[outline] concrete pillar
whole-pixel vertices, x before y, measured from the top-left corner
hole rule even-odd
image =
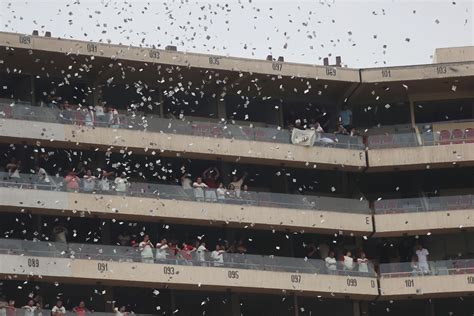
[[[369,302],[367,301],[361,301],[359,302],[360,314],[362,316],[369,316]]]
[[[359,301],[353,301],[353,316],[360,316],[362,315],[361,312]]]
[[[104,301],[104,305],[103,307],[105,312],[113,312],[114,307],[118,307],[119,308],[121,306],[115,306],[114,300],[114,289],[112,286],[109,286],[105,287],[105,291],[106,291],[103,297]]]
[[[111,231],[111,224],[109,220],[105,220],[100,224],[102,224],[101,231],[101,242],[105,244],[111,244],[112,240]]]
[[[171,313],[175,313],[173,312],[177,309],[176,304],[176,297],[175,290],[171,289],[173,290],[170,290],[170,299]]]
[[[36,105],[37,105],[36,95],[36,91],[35,76],[34,75],[30,75],[30,85],[31,101],[31,105],[35,106]]]
[[[224,118],[225,120],[227,119],[226,108],[225,100],[221,99],[217,99],[217,109],[218,119]]]
[[[299,316],[299,311],[298,298],[295,293],[293,296],[293,302],[294,312],[294,316]]]
[[[241,315],[240,310],[240,295],[237,293],[230,293],[230,312],[229,316],[239,316]]]
[[[435,316],[435,301],[433,299],[429,299],[426,303],[425,307],[425,311],[424,315],[427,316]]]

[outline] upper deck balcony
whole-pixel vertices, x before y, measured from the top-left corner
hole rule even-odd
[[[449,122],[427,124],[418,128],[419,132],[368,136],[368,165],[370,170],[413,169],[420,169],[449,167],[455,165],[466,166],[470,166],[474,164],[474,121],[464,121],[460,122]]]
[[[382,297],[388,299],[400,298],[445,297],[453,296],[472,295],[474,288],[474,261],[471,259],[461,259],[459,260],[433,261],[428,263],[428,267],[422,271],[416,263],[400,263],[382,264],[380,267],[380,284]]]
[[[332,233],[342,231],[346,234],[365,235],[371,234],[373,228],[371,211],[367,200],[350,199],[305,195],[258,192],[251,191],[239,198],[231,198],[217,199],[215,194],[210,198],[195,198],[193,194],[183,190],[181,186],[173,185],[131,182],[126,192],[117,192],[112,188],[107,191],[101,190],[98,183],[94,189],[85,190],[81,182],[78,189],[69,191],[61,178],[50,177],[51,182],[47,184],[38,180],[38,176],[23,174],[18,178],[10,178],[3,172],[0,182],[0,208],[7,211],[17,211],[22,208],[35,213],[57,215],[65,212],[73,216],[94,216],[119,219],[155,221],[164,220],[175,223],[191,223],[203,225],[227,225],[231,227],[247,227],[255,229],[267,229]]]
[[[350,297],[369,300],[374,298],[378,293],[376,274],[369,263],[367,271],[360,272],[358,267],[352,270],[344,270],[339,265],[333,270],[328,270],[322,260],[234,254],[224,254],[222,260],[216,261],[206,255],[201,257],[194,253],[167,254],[166,258],[155,259],[143,258],[137,247],[126,247],[97,245],[38,242],[3,239],[0,243],[0,274],[7,276],[15,275],[20,278],[51,280],[58,282],[70,281],[93,284],[100,282],[105,285],[129,285],[148,287],[167,287],[174,288],[243,291],[253,293],[279,293],[283,291],[296,292],[300,295],[318,295],[332,297]]]
[[[382,236],[416,235],[437,232],[441,232],[446,233],[454,230],[474,228],[474,219],[472,216],[474,209],[474,197],[471,195],[462,195],[460,196],[446,196],[423,198],[395,199],[376,201],[374,205],[375,236]]]
[[[40,143],[51,147],[74,148],[99,148],[111,150],[119,150],[125,148],[149,154],[156,151],[165,156],[176,156],[205,159],[218,159],[262,164],[283,165],[305,168],[320,168],[354,170],[362,170],[366,164],[364,145],[361,137],[329,134],[322,134],[315,142],[315,146],[302,146],[291,144],[291,136],[289,131],[275,127],[269,128],[200,122],[193,122],[152,117],[146,118],[122,115],[117,116],[112,123],[90,122],[83,111],[72,109],[62,110],[31,106],[24,104],[16,104],[11,101],[4,100],[0,105],[0,112],[3,118],[0,122],[0,133],[3,142],[24,142],[34,144]]]

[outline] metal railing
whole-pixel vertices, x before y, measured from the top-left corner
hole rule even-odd
[[[107,180],[106,186],[102,181],[97,179],[88,181],[81,178],[78,180],[76,188],[69,188],[64,179],[60,177],[48,176],[48,182],[45,181],[43,177],[35,174],[19,174],[19,178],[11,177],[8,173],[0,172],[0,186],[55,191],[64,191],[94,194],[119,195],[178,200],[215,203],[249,205],[265,207],[285,208],[309,210],[318,210],[340,212],[370,214],[371,211],[367,200],[351,199],[291,194],[286,194],[262,192],[248,191],[241,191],[240,197],[225,196],[224,198],[220,198],[213,189],[206,190],[202,193],[197,194],[193,189],[189,190],[185,190],[180,186],[174,185],[132,182],[125,183],[126,191],[118,191],[113,180]]]
[[[13,309],[7,308],[7,312],[6,315],[13,316],[53,316],[51,309],[38,308],[27,310],[27,308],[17,306]],[[74,312],[73,309],[76,306],[70,306],[70,308],[63,305],[66,309],[66,313],[61,315],[66,316],[80,316],[84,315],[95,316],[117,316],[117,313],[97,312],[89,308],[83,314],[79,312]],[[125,312],[124,316],[128,315],[141,316],[151,316],[155,314],[137,314],[133,312]],[[53,306],[55,302],[52,302],[52,303],[47,306],[49,307]]]
[[[280,129],[276,126],[270,127],[239,126],[225,122],[219,123],[200,121],[189,121],[177,119],[169,119],[157,117],[152,115],[140,116],[119,114],[115,115],[106,113],[105,116],[95,117],[88,115],[87,111],[70,106],[66,109],[59,109],[55,107],[46,107],[32,106],[23,102],[16,103],[12,100],[0,99],[0,117],[24,120],[57,123],[63,124],[88,125],[92,127],[106,127],[128,129],[137,129],[152,132],[200,136],[204,137],[259,141],[291,144],[291,134],[289,130]],[[321,133],[314,145],[319,146],[353,149],[364,149],[363,138],[358,136],[338,135],[328,133]]]
[[[385,278],[407,277],[414,276],[452,275],[459,274],[474,274],[474,259],[461,259],[457,260],[429,261],[426,266],[420,266],[418,262],[408,262],[396,263],[380,264],[380,277]]]
[[[376,149],[406,147],[428,146],[463,143],[474,143],[474,121],[463,121],[459,123],[472,122],[472,128],[462,131],[461,135],[457,135],[455,139],[451,134],[451,130],[445,130],[449,133],[447,137],[442,133],[433,132],[431,124],[420,124],[418,127],[419,133],[412,132],[406,133],[391,133],[380,135],[372,135],[367,137],[368,148]]]
[[[210,267],[222,267],[238,269],[246,269],[281,272],[330,274],[369,277],[376,276],[373,266],[370,262],[359,266],[355,262],[352,269],[346,269],[341,261],[333,269],[328,269],[324,261],[312,259],[228,253],[222,253],[222,259],[217,260],[212,257],[210,252],[198,253],[194,251],[178,250],[180,251],[169,250],[157,257],[154,249],[151,257],[138,247],[113,246],[109,245],[50,242],[7,239],[0,239],[0,254],[45,257],[80,259],[109,261],[155,263],[175,265]]]
[[[457,210],[474,209],[474,195],[460,195],[458,196],[444,196],[434,197],[416,198],[394,199],[382,200],[374,202],[374,210],[376,214],[400,213],[417,212],[443,211],[452,210]]]

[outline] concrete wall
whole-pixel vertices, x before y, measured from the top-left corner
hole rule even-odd
[[[357,150],[321,147],[306,147],[289,144],[238,140],[185,135],[145,132],[146,131],[107,128],[94,128],[72,125],[5,119],[0,121],[0,135],[4,136],[3,142],[18,141],[26,141],[32,143],[40,140],[42,146],[63,146],[69,148],[74,144],[79,147],[92,148],[100,147],[118,150],[124,147],[149,155],[153,150],[165,156],[174,156],[178,153],[183,157],[206,159],[215,159],[220,158],[225,160],[279,165],[283,164],[296,167],[307,168],[321,167],[332,168],[337,167],[343,169],[358,170],[366,166],[364,150]]]
[[[148,287],[166,286],[198,290],[205,289],[231,290],[261,293],[282,293],[282,291],[294,291],[301,295],[317,295],[341,297],[345,296],[356,297],[362,299],[373,299],[378,293],[376,278],[354,277],[331,275],[281,272],[210,267],[152,264],[132,262],[120,262],[89,260],[37,257],[14,255],[0,255],[0,274],[5,276],[32,277],[40,277],[46,279],[53,279],[59,283],[67,281],[94,283],[99,282],[105,285],[130,285]]]
[[[406,297],[429,297],[462,295],[473,292],[474,288],[474,274],[454,274],[452,275],[422,276],[385,278],[380,279],[381,294],[383,299],[388,299]]]
[[[359,78],[358,70],[337,67],[337,71],[327,71],[328,67],[312,65],[241,58],[202,54],[167,51],[160,49],[156,49],[99,43],[34,36],[11,33],[0,33],[0,46],[5,46],[38,50],[61,53],[70,53],[82,55],[154,63],[211,69],[217,69],[233,71],[311,78],[339,81],[358,82]]]
[[[405,169],[421,169],[441,167],[443,166],[448,167],[457,164],[465,166],[470,165],[474,165],[474,142],[467,144],[457,144],[434,146],[423,146],[400,148],[374,149],[369,150],[368,155],[368,162],[369,170],[380,169],[392,169],[396,168]]]
[[[157,221],[164,220],[168,222],[201,224],[208,225],[227,225],[235,227],[248,227],[256,229],[297,230],[297,231],[334,233],[341,230],[348,234],[352,233],[356,235],[369,235],[372,231],[372,216],[368,214],[363,214],[327,211],[303,210],[242,205],[230,205],[225,204],[133,197],[126,197],[111,195],[72,193],[12,188],[0,188],[0,207],[6,210],[17,210],[23,208],[38,213],[58,215],[66,211],[68,215],[74,214],[79,215],[149,221]]]
[[[442,48],[438,48],[435,50],[435,54],[433,59],[433,63],[441,63],[474,61],[474,46],[467,46],[465,47],[458,47]]]
[[[429,212],[413,212],[389,214],[378,214],[374,215],[375,229],[375,236],[399,236],[404,234],[413,235],[424,234],[430,232],[441,232],[458,231],[462,228],[467,229],[474,227],[474,212],[473,208],[468,210],[456,210]]]

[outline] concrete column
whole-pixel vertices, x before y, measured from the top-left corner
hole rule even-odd
[[[299,316],[299,311],[298,298],[295,293],[293,296],[293,302],[294,312],[294,316]]]
[[[362,315],[361,312],[359,301],[353,301],[353,316],[360,316]]]
[[[162,91],[163,90],[159,89],[159,100],[158,98],[159,106],[159,114],[162,119],[164,116],[164,100],[163,98]]]
[[[217,112],[219,121],[222,118],[227,119],[226,108],[225,100],[217,99]]]
[[[432,299],[430,299],[426,302],[425,311],[424,315],[427,316],[434,316],[436,315],[435,310],[435,301]]]
[[[32,73],[32,75],[30,75],[30,84],[31,90],[30,88],[31,98],[31,105],[37,105],[36,94],[36,90],[35,77]]]
[[[414,101],[410,99],[409,103],[410,111],[410,121],[413,128],[416,126],[415,116],[414,105]]]
[[[115,306],[114,301],[114,288],[110,286],[105,287],[105,289],[106,292],[103,297],[104,301],[104,307],[103,307],[105,312],[113,312],[114,306],[117,307],[121,307],[119,306]]]
[[[170,290],[170,299],[171,313],[172,313],[177,309],[176,306],[176,297],[175,290],[171,289],[173,290]]]
[[[241,315],[240,310],[240,295],[237,293],[230,293],[230,315],[228,316],[239,316]]]
[[[111,229],[111,225],[109,220],[105,220],[100,224],[103,224],[101,228],[101,239],[102,243],[106,244],[110,244],[112,242]]]
[[[369,316],[369,302],[365,301],[361,301],[359,302],[360,314],[362,316]]]

